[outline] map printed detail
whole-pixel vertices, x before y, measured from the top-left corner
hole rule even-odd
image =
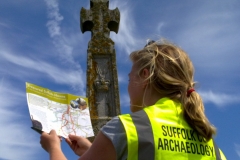
[[[52,129],[56,130],[57,134],[62,137],[67,138],[69,134],[72,134],[85,137],[90,137],[94,136],[90,116],[88,105],[87,98],[79,96],[50,91],[49,89],[43,88],[39,86],[33,85],[35,84],[26,83],[27,95],[27,99],[29,110],[30,115],[32,123],[32,126],[35,130],[42,131],[49,133]]]

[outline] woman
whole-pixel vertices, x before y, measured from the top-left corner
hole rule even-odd
[[[130,58],[133,63],[131,71],[129,74],[129,83],[128,90],[131,103],[130,105],[132,114],[122,115],[114,118],[103,127],[92,144],[86,139],[77,136],[69,135],[69,139],[65,140],[77,155],[81,156],[80,159],[102,159],[106,160],[119,159],[130,159],[128,160],[140,159],[144,160],[157,159],[167,160],[172,159],[184,160],[193,159],[209,159],[213,160],[222,158],[226,159],[222,152],[215,144],[212,138],[217,131],[210,123],[204,113],[204,108],[202,100],[199,94],[195,91],[193,77],[194,69],[191,61],[186,53],[178,47],[172,44],[164,42],[151,42],[141,50],[131,53]],[[42,146],[52,157],[52,159],[65,159],[60,147],[60,141],[55,131],[51,131],[50,134],[43,133],[41,137],[41,142]]]

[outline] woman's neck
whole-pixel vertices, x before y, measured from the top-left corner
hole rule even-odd
[[[148,87],[145,92],[143,99],[143,107],[145,107],[153,105],[160,99],[164,97],[165,96],[163,96],[156,91],[155,89]]]

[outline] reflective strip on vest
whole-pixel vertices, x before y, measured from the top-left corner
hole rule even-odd
[[[221,160],[219,149],[216,144],[214,140],[213,139],[214,149],[215,147],[216,160]]]
[[[125,130],[127,130],[127,134],[128,146],[128,153],[136,153],[134,154],[128,154],[128,159],[131,160],[149,160],[154,159],[154,141],[153,137],[152,128],[148,117],[145,112],[142,110],[137,113],[139,114],[128,115],[127,117],[121,118],[124,116],[119,116],[124,125]],[[132,132],[128,132],[130,129],[131,131]]]
[[[216,160],[227,160],[225,156],[221,150],[219,147],[218,149],[218,147],[214,140],[213,141],[216,155]]]
[[[133,124],[131,116],[128,114],[126,115],[124,115],[124,119],[122,114],[121,116],[118,117],[121,119],[121,120],[124,126],[127,138],[128,149],[128,160],[138,160],[138,155],[136,153],[138,153],[138,137],[135,135],[137,135],[137,131],[135,125]],[[134,153],[135,154],[129,154],[130,153]]]
[[[119,116],[119,117],[122,122],[126,132],[127,137],[128,151],[128,160],[160,160],[158,159],[167,160],[176,160],[174,159],[183,160],[193,159],[200,160],[221,160],[218,150],[218,147],[214,147],[213,139],[206,143],[201,136],[198,135],[195,131],[190,128],[183,118],[177,117],[177,121],[176,118],[175,111],[171,113],[172,109],[166,108],[166,103],[164,106],[164,110],[157,106],[146,107],[144,110],[139,111],[132,114],[123,115]],[[167,99],[163,99],[167,102],[167,105],[174,105],[169,103],[173,103]],[[180,125],[178,124],[180,121]]]

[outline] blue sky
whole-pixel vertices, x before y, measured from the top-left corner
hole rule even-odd
[[[240,0],[200,0],[172,0],[168,1],[162,0],[153,0],[149,1],[143,0],[134,1],[126,0],[110,0],[110,9],[119,8],[121,17],[118,35],[111,31],[111,37],[115,42],[122,113],[129,113],[129,100],[127,90],[128,79],[127,75],[131,66],[128,56],[131,51],[142,48],[148,39],[158,40],[163,37],[179,45],[190,55],[195,67],[195,79],[198,83],[197,92],[202,95],[205,105],[206,114],[211,122],[217,127],[218,133],[215,138],[218,145],[223,151],[229,160],[240,159],[240,123],[240,83],[240,65],[239,61],[240,51],[240,20]],[[0,5],[0,125],[1,129],[0,136],[1,140],[0,147],[0,159],[14,159],[33,160],[48,159],[48,155],[39,145],[40,135],[30,129],[31,125],[26,99],[25,82],[30,82],[55,91],[75,94],[84,96],[86,91],[86,64],[87,44],[90,39],[90,32],[80,33],[79,14],[81,7],[90,9],[90,0],[74,0],[70,1],[60,0],[40,0],[36,1],[24,0],[1,0]],[[78,159],[66,144],[62,141],[62,148],[68,159]]]

